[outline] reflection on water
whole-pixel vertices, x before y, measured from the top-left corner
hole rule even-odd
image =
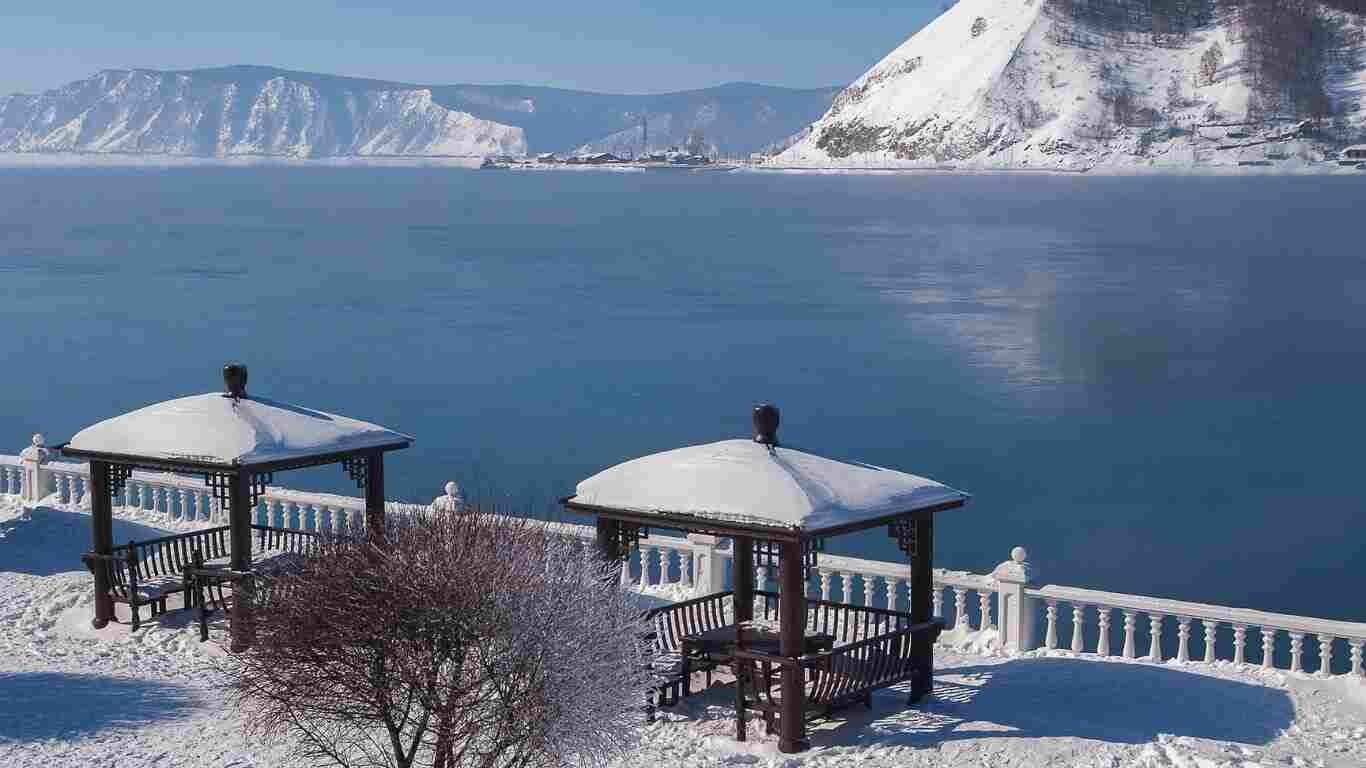
[[[941,517],[938,564],[986,571],[1023,543],[1051,581],[1357,619],[1366,615],[1334,599],[1341,575],[1366,566],[1357,538],[1359,437],[1366,429],[1359,393],[1366,389],[1366,269],[1354,223],[1366,195],[1360,179],[1112,178],[1017,176],[858,177],[737,174],[493,174],[435,169],[201,169],[161,171],[20,171],[0,177],[0,316],[8,375],[0,392],[0,436],[18,449],[31,431],[62,437],[95,420],[170,396],[216,389],[224,360],[245,359],[261,394],[389,424],[419,439],[387,472],[393,496],[427,500],[450,478],[506,505],[540,503],[571,491],[575,480],[634,455],[747,433],[749,405],[768,398],[782,405],[787,440],[826,454],[924,473],[974,493],[972,505]],[[892,558],[898,551],[881,531],[830,542],[831,550]],[[280,480],[349,492],[336,472]]]

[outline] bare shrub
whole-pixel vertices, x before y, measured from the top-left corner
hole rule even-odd
[[[976,38],[983,34],[987,30],[988,24],[985,18],[980,16],[975,18],[970,30],[972,38]]]
[[[319,765],[456,768],[464,765],[485,768],[600,764],[629,748],[642,711],[648,650],[638,640],[644,628],[635,599],[621,591],[592,547],[550,533],[543,523],[509,520],[474,510],[462,514],[432,513],[391,520],[381,545],[333,537],[295,573],[263,582],[258,593],[256,643],[235,660],[236,693],[251,734],[292,744],[301,759]]]

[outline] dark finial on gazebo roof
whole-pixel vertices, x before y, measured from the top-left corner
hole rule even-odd
[[[753,410],[752,416],[754,431],[754,441],[773,447],[778,445],[777,435],[780,419],[779,409],[774,405],[765,403],[756,405]]]
[[[246,386],[248,378],[248,370],[246,365],[242,363],[231,363],[224,366],[223,377],[226,390],[226,396],[230,397],[236,401],[246,396]]]

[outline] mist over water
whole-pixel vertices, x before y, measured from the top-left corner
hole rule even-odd
[[[382,423],[418,437],[413,448],[389,458],[389,496],[427,502],[452,478],[480,497],[541,511],[590,473],[642,453],[747,434],[750,405],[768,399],[783,407],[782,440],[790,446],[924,474],[975,494],[969,506],[939,517],[936,565],[986,572],[1022,543],[1051,582],[1366,621],[1360,602],[1342,600],[1344,576],[1364,572],[1360,435],[1366,432],[1366,259],[1361,238],[1366,180],[1353,178],[1115,178],[1030,176],[509,173],[407,168],[191,168],[166,170],[8,169],[0,178],[0,351],[0,451],[17,453],[36,430],[58,443],[89,423],[168,397],[218,390],[222,363],[239,358],[251,366],[251,392]],[[829,551],[889,559],[900,555],[881,531],[829,542]],[[277,476],[276,483],[355,493],[339,469]]]

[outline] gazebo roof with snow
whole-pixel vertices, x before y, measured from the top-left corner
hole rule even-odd
[[[776,438],[777,412],[773,409],[773,426],[766,435],[756,411],[756,437],[689,446],[637,458],[609,468],[580,482],[565,503],[571,509],[639,524],[731,535],[751,535],[770,539],[821,538],[885,524],[916,513],[932,512],[963,506],[969,495],[927,478],[868,464],[835,460],[779,445]]]
[[[243,467],[261,467],[270,470],[337,461],[345,455],[376,450],[385,451],[408,447],[414,438],[374,424],[259,397],[211,393],[164,401],[103,421],[81,430],[62,448],[67,456],[108,460],[131,459],[140,465],[203,470]]]

